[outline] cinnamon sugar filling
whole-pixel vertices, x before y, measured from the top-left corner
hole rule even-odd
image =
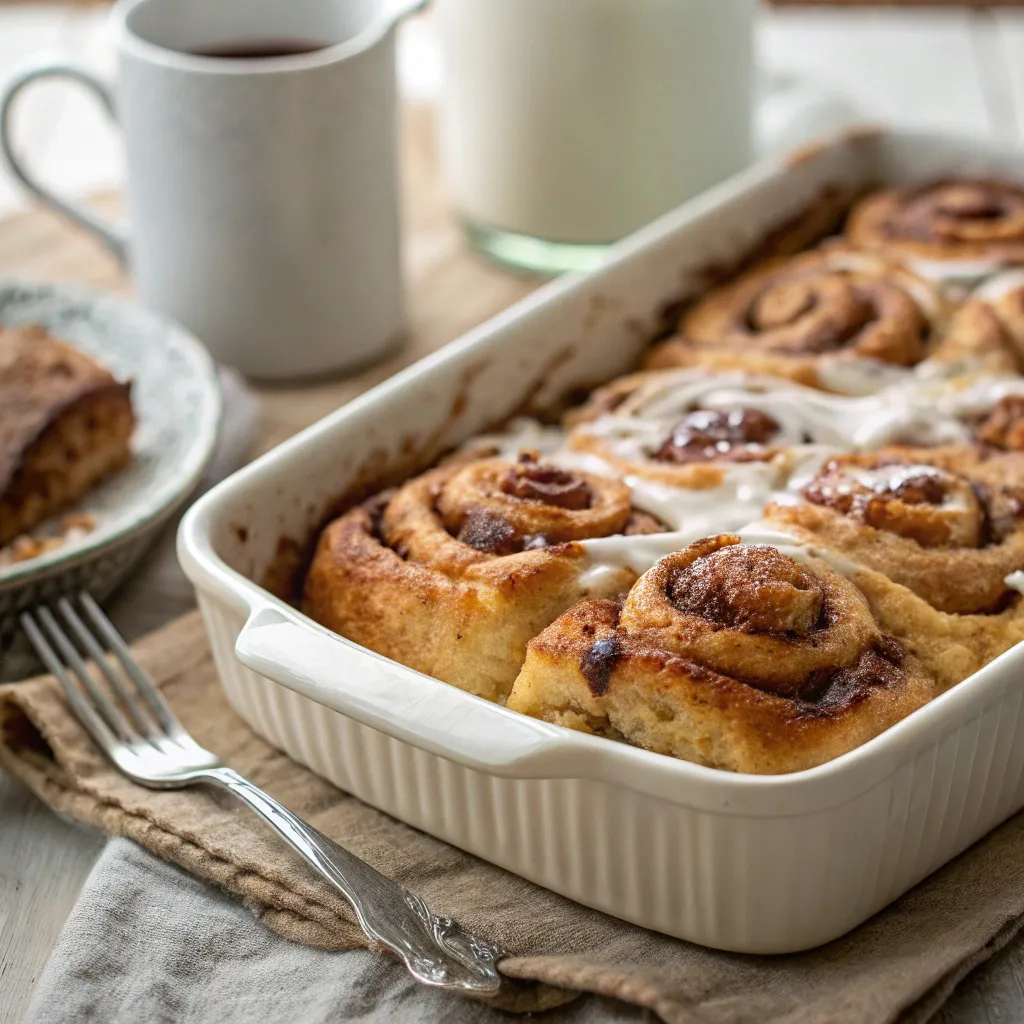
[[[539,463],[534,456],[527,454],[520,462],[510,467],[501,485],[501,489],[505,494],[521,500],[534,501],[569,510],[582,510],[591,506],[593,496],[591,489],[585,480],[577,475],[548,464]]]
[[[686,415],[673,429],[669,436],[653,454],[655,460],[677,465],[725,459],[748,461],[768,458],[770,453],[761,448],[781,431],[780,425],[772,416],[758,409],[719,410],[697,409]]]
[[[988,504],[972,482],[957,474],[934,466],[913,464],[893,459],[883,459],[867,466],[835,460],[829,461],[804,491],[804,497],[812,504],[828,508],[874,528],[913,540],[925,547],[957,547],[980,548],[993,541]]]
[[[796,355],[816,355],[857,347],[862,353],[897,365],[913,365],[925,357],[930,324],[912,297],[901,289],[883,280],[852,280],[826,269],[815,274],[805,272],[796,277],[780,276],[768,284],[736,311],[733,328],[769,350]]]
[[[723,548],[696,560],[675,573],[669,584],[668,596],[674,606],[685,613],[698,615],[709,621],[750,633],[771,633],[801,638],[822,627],[827,603],[821,582],[800,564],[771,547],[761,545],[737,546]]]

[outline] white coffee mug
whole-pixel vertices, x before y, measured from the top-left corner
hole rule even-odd
[[[188,326],[220,360],[258,379],[286,379],[344,370],[382,356],[399,342],[405,323],[400,259],[394,25],[422,0],[120,0],[111,14],[120,63],[117,95],[85,69],[58,62],[27,67],[9,83],[0,103],[0,144],[12,172],[33,194],[98,237],[131,270],[138,293],[147,304]],[[84,208],[56,197],[18,159],[10,134],[13,99],[31,82],[48,77],[70,78],[88,87],[123,127],[127,156],[128,238]]]

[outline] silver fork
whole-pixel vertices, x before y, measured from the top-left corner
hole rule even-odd
[[[198,744],[184,729],[151,679],[131,655],[126,644],[94,600],[85,592],[78,596],[78,609],[66,598],[55,605],[60,618],[45,606],[23,614],[20,622],[39,657],[60,682],[78,720],[119,770],[138,784],[153,789],[173,789],[208,783],[230,791],[269,825],[350,903],[366,936],[399,955],[414,978],[427,985],[481,995],[495,995],[503,983],[496,964],[505,953],[498,946],[467,933],[455,921],[433,915],[425,902],[319,832]],[[85,662],[90,658],[111,689],[108,696]]]

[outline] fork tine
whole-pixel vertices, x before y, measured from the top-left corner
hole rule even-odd
[[[120,742],[100,716],[83,696],[68,674],[63,664],[37,623],[31,612],[23,612],[20,617],[20,622],[31,644],[47,668],[59,681],[76,716],[99,746],[111,757]]]
[[[59,609],[91,659],[106,679],[128,713],[138,731],[152,739],[157,735],[151,722],[147,720],[138,703],[138,699],[131,694],[120,676],[112,668],[103,649],[85,625],[67,598],[61,598],[58,602]]]
[[[82,656],[63,630],[49,609],[43,606],[37,609],[37,616],[44,629],[59,650],[64,662],[74,673],[88,696],[114,734],[126,742],[135,742],[142,739],[125,716],[103,691],[89,671]]]
[[[78,596],[82,606],[91,619],[94,626],[103,637],[126,673],[134,682],[156,718],[157,722],[172,736],[188,735],[150,677],[134,659],[124,641],[113,625],[91,596],[85,591]]]

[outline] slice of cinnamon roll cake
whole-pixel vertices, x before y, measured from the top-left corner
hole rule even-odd
[[[122,382],[88,356],[36,326],[11,328],[0,325],[0,546],[4,546],[70,504],[104,478],[126,465],[131,459],[130,440],[135,423],[129,383]]]

